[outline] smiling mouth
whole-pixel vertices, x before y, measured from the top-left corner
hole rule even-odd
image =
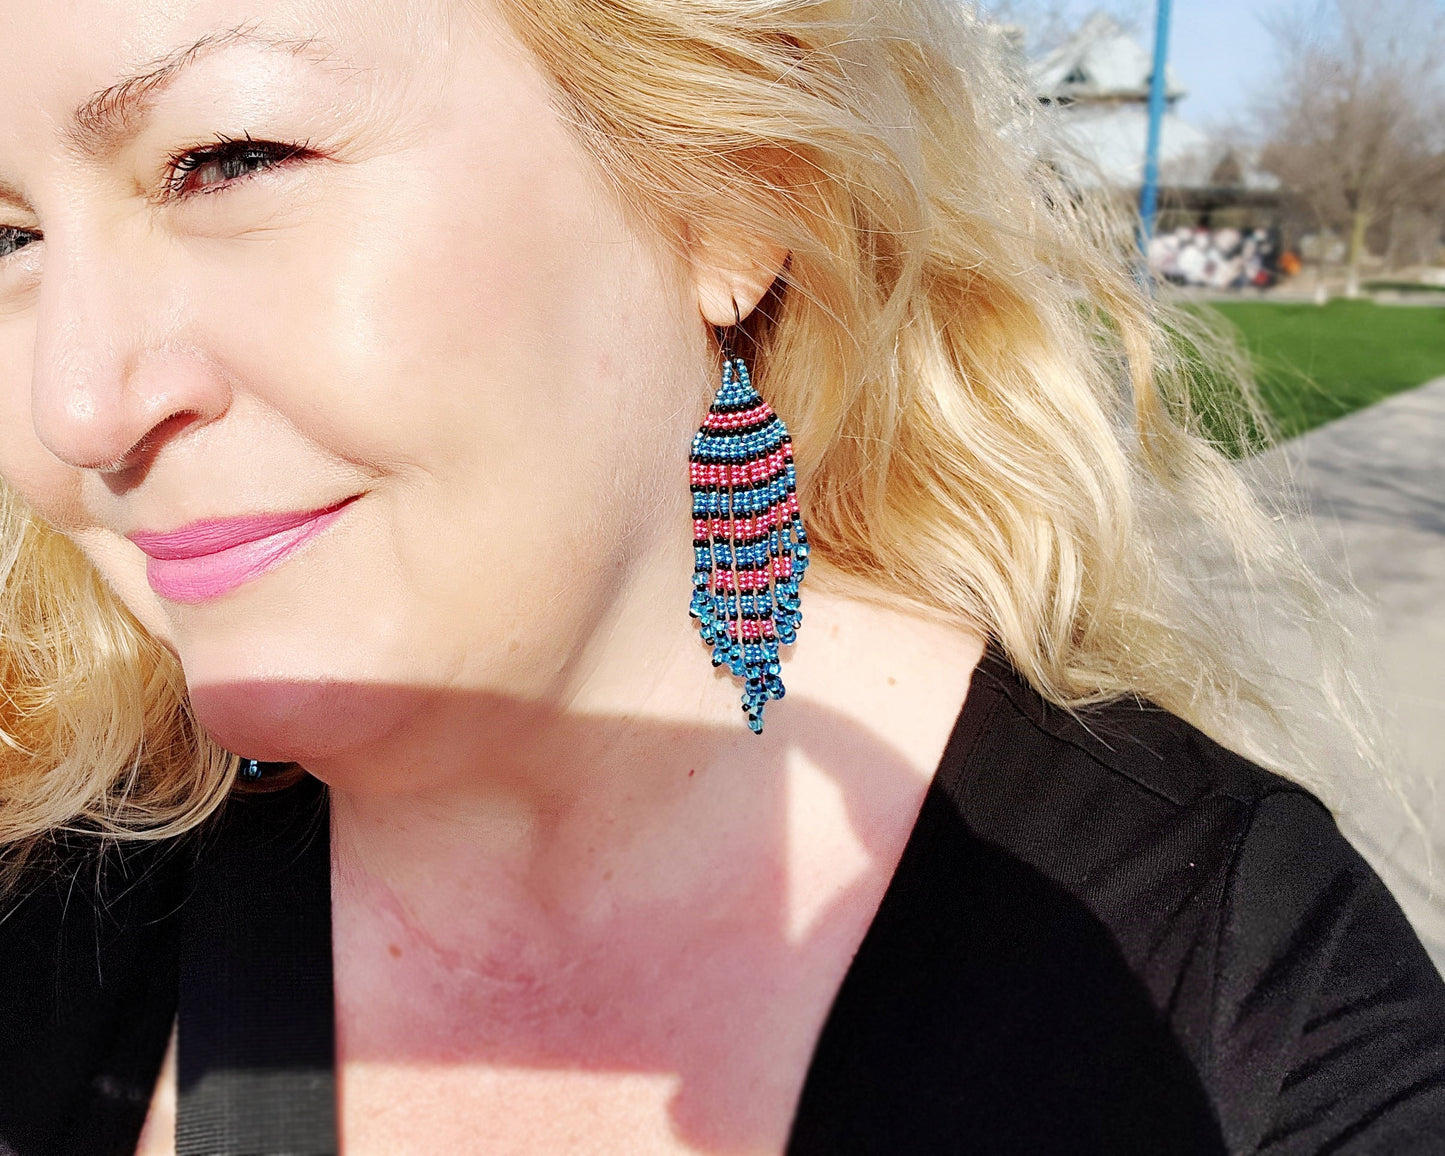
[[[147,555],[146,577],[155,594],[170,601],[189,605],[214,599],[280,565],[339,518],[342,513],[360,494],[329,506],[308,511],[253,515],[196,522],[166,533],[138,532],[127,536]]]

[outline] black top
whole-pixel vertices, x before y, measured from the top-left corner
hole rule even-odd
[[[827,1018],[807,1075],[788,1147],[789,1154],[1014,1153],[1018,1154],[1445,1153],[1445,987],[1393,899],[1311,795],[1235,756],[1162,710],[1126,702],[1085,711],[1083,722],[1049,706],[991,653],[980,666],[893,879]],[[325,791],[311,778],[284,790],[234,801],[203,835],[98,861],[79,845],[36,882],[0,930],[0,1153],[34,1156],[133,1152],[177,1007],[178,978],[204,909],[224,922],[227,912],[203,897],[227,831],[244,829],[267,869],[230,875],[253,880],[273,911],[300,903],[326,914],[325,869],[302,897],[288,874],[325,826]],[[326,1004],[326,987],[296,983],[298,1007]]]

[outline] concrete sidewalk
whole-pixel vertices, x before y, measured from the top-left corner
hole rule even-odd
[[[1438,966],[1445,972],[1445,377],[1300,437],[1272,452],[1285,458],[1309,507],[1308,551],[1325,576],[1350,579],[1366,600],[1362,624],[1350,663],[1380,710],[1392,749],[1386,752],[1410,804],[1427,829],[1423,837],[1398,801],[1365,780],[1342,752],[1337,766],[1326,767],[1346,789],[1339,815],[1341,827],[1381,875],[1407,911]]]

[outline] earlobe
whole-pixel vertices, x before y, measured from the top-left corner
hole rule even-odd
[[[757,242],[724,244],[716,237],[693,238],[693,274],[700,313],[710,325],[720,327],[734,325],[739,316],[745,319],[764,297],[782,271],[788,255],[784,247]]]

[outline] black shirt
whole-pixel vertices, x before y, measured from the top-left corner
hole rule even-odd
[[[1129,701],[1070,715],[1047,704],[991,652],[980,665],[892,881],[829,1012],[807,1074],[787,1151],[792,1154],[1008,1153],[1012,1154],[1445,1153],[1445,986],[1392,898],[1310,794],[1230,753],[1175,717]],[[210,830],[171,845],[97,857],[79,844],[35,880],[0,929],[0,1153],[34,1156],[132,1153],[151,1097],[176,1007],[184,906],[195,886],[197,849],[228,824],[314,831],[325,791],[309,777],[289,789],[228,804]]]

